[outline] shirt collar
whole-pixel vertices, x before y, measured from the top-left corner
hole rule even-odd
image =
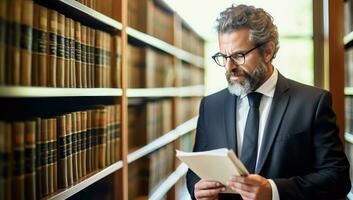
[[[277,85],[278,76],[278,72],[276,68],[274,67],[273,73],[271,75],[256,91],[254,91],[260,93],[264,95],[272,98],[274,95],[275,89],[276,83]],[[240,96],[240,99],[244,98],[247,95],[245,94],[244,94]]]

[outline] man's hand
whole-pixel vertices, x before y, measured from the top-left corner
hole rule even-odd
[[[234,176],[230,178],[228,182],[228,186],[232,188],[233,190],[241,195],[244,200],[271,200],[272,198],[272,189],[270,184],[268,180],[265,178],[261,176],[255,174],[251,174],[249,175],[244,177],[238,176]]]
[[[225,191],[225,186],[218,182],[214,181],[200,180],[199,182],[195,184],[194,189],[194,195],[197,200],[214,200],[218,198],[218,194],[221,192]]]

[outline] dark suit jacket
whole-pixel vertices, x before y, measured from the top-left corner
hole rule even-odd
[[[278,189],[279,195],[281,200],[291,199],[295,200],[304,199],[335,199],[344,197],[349,191],[351,187],[349,176],[349,164],[343,151],[339,136],[339,131],[336,123],[335,114],[331,108],[332,101],[330,93],[324,90],[309,86],[287,79],[279,73],[277,83],[265,130],[257,166],[255,173],[274,181]],[[226,147],[232,149],[236,152],[236,132],[235,124],[236,96],[230,94],[227,88],[219,92],[201,99],[194,152]],[[201,180],[190,169],[187,174],[187,184],[190,194],[194,199],[194,184]]]

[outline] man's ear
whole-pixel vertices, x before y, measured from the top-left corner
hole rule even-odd
[[[276,47],[274,42],[272,41],[268,42],[267,42],[265,46],[264,53],[264,59],[266,63],[270,62],[272,60],[275,50]]]

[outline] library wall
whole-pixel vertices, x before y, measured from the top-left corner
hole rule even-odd
[[[0,7],[0,199],[85,199],[92,198],[107,199],[179,199],[178,192],[185,182],[185,168],[180,168],[180,163],[175,156],[175,149],[192,150],[199,104],[204,92],[203,39],[161,0],[75,0],[1,0]],[[184,175],[179,179],[173,179],[175,173]],[[163,187],[168,180],[170,188]],[[157,198],[155,194],[162,195]]]

